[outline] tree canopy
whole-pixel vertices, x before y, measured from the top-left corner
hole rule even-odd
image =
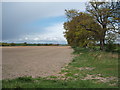
[[[120,33],[119,30],[119,25],[118,25],[120,22],[119,12],[120,2],[98,2],[98,0],[93,0],[88,3],[87,2],[86,9],[87,13],[83,12],[80,12],[76,10],[72,9],[73,10],[64,10],[66,11],[65,15],[66,14],[68,21],[64,23],[64,27],[66,31],[65,32],[65,36],[68,42],[71,46],[81,46],[85,47],[88,46],[88,47],[97,43],[100,43],[100,49],[103,50],[104,50],[104,47],[107,34],[110,35],[111,32],[113,36],[116,33]]]

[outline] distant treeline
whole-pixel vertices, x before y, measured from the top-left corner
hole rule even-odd
[[[0,46],[67,46],[67,44],[43,44],[37,43],[39,44],[34,43],[32,44],[24,42],[25,43],[6,43],[2,42],[4,43],[0,43]]]

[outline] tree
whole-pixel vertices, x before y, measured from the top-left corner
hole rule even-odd
[[[15,43],[11,43],[10,46],[15,46],[16,44]]]
[[[25,42],[24,41],[23,46],[27,46],[27,42]]]
[[[104,2],[98,2],[98,0],[93,0],[89,2],[86,7],[87,12],[89,12],[92,17],[97,21],[98,24],[99,22],[99,26],[100,24],[102,29],[98,32],[100,32],[100,49],[103,50],[104,50],[105,38],[105,37],[107,34],[108,31],[110,34],[110,31],[117,32],[119,33],[118,23],[120,23],[119,20],[120,20],[119,17],[116,16],[119,15],[118,12],[114,12],[117,10],[118,10],[119,2],[108,2],[102,1]],[[89,30],[89,31],[93,31],[91,27]],[[87,27],[85,24],[85,28]],[[117,8],[115,7],[116,5],[117,7]]]
[[[106,39],[105,37],[111,33],[113,34],[120,33],[119,22],[120,24],[120,2],[108,2],[102,1],[104,2],[98,2],[98,0],[91,0],[86,6],[87,13],[78,12],[78,11],[73,9],[71,10],[64,10],[66,11],[65,15],[66,14],[68,21],[64,23],[64,27],[66,31],[65,32],[65,37],[67,38],[68,44],[70,44],[72,46],[86,46],[90,44],[91,42],[92,44],[96,41],[99,41],[100,45],[100,50],[104,50],[105,40]],[[110,36],[112,36],[111,34]]]
[[[64,10],[66,11],[66,15],[68,19],[68,21],[64,23],[64,27],[66,31],[65,32],[65,36],[68,42],[68,44],[70,44],[72,46],[78,46],[87,47],[85,46],[89,47],[94,44],[95,44],[96,41],[98,41],[99,29],[101,29],[100,25],[94,21],[96,20],[92,19],[94,18],[89,15],[91,14],[75,11],[77,10]],[[92,31],[94,32],[92,32],[86,29],[90,29],[88,28],[92,28]],[[87,27],[85,30],[85,26],[87,25]]]

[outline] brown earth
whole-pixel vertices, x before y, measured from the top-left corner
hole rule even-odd
[[[12,47],[2,47],[2,79],[10,79],[23,76],[32,76],[33,78],[36,77],[41,77],[53,75],[61,71],[61,67],[63,67],[67,64],[72,60],[72,55],[70,54],[74,51],[68,46],[23,46],[25,47],[17,46],[19,47],[16,46]]]

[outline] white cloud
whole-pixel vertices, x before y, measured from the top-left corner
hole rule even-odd
[[[35,41],[36,39],[36,41],[40,39],[38,38],[34,38]]]
[[[25,40],[28,40],[27,36],[26,38],[25,36]]]
[[[63,27],[63,21],[62,23],[58,23],[53,25],[54,26],[50,26],[43,29],[45,30],[48,31],[42,34],[40,33],[36,33],[28,35],[24,35],[20,37],[19,41],[26,41],[27,42],[34,41],[38,43],[40,43],[44,41],[47,42],[56,43],[60,43],[58,44],[63,43],[67,43],[67,42],[64,36],[63,32],[65,31]]]

